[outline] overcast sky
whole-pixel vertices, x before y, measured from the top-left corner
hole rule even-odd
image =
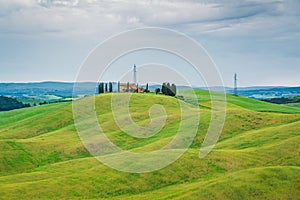
[[[4,0],[0,0],[0,82],[64,81],[74,81],[78,70],[83,61],[95,47],[109,37],[120,32],[136,28],[149,27],[160,27],[172,29],[184,33],[197,41],[205,48],[220,70],[225,85],[232,86],[233,74],[238,72],[239,86],[266,85],[273,85],[300,86],[300,0],[294,0],[194,0],[119,0]]]

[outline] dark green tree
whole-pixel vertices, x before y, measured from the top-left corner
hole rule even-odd
[[[166,95],[171,96],[171,89],[170,84],[168,81],[166,88]]]
[[[99,85],[98,90],[98,94],[100,94],[104,93],[104,84],[102,81]]]
[[[156,94],[160,93],[160,88],[156,88],[155,91]]]
[[[109,92],[112,92],[113,90],[113,86],[112,82],[109,82]]]
[[[167,95],[166,83],[164,82],[162,85],[162,89],[161,90],[162,94]]]
[[[21,102],[20,102],[14,98],[8,97],[0,96],[0,111],[6,111],[20,108],[29,107],[30,107],[30,104],[24,104]]]
[[[170,94],[168,95],[172,96],[176,96],[176,85],[173,83],[170,88]]]
[[[149,90],[149,86],[147,82],[145,92],[147,93],[151,92]]]
[[[108,91],[108,85],[109,84],[105,83],[105,93],[109,92]]]

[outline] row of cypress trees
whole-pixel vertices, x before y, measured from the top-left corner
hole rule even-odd
[[[113,86],[112,82],[107,83],[101,82],[100,84],[99,82],[98,93],[99,94],[108,92],[112,92],[113,90]]]

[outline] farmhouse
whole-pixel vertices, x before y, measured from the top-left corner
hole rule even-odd
[[[98,92],[99,94],[103,93],[112,92],[136,92],[141,93],[145,92],[145,89],[141,87],[138,87],[136,75],[137,75],[136,65],[134,65],[133,70],[133,77],[134,83],[126,82],[128,83],[124,83],[118,82],[116,85],[116,82],[100,82],[98,88]]]
[[[122,83],[118,82],[118,92],[136,92],[138,88],[137,84],[133,83],[128,83],[130,82],[124,83]]]
[[[140,87],[138,85],[136,77],[137,74],[136,65],[134,65],[133,70],[133,77],[134,83],[126,82],[128,83],[114,82],[100,82],[98,86],[98,94],[106,93],[110,92],[135,92],[139,93],[150,92],[148,84],[147,83],[146,88]],[[165,82],[165,83],[162,84],[161,91],[160,88],[158,88],[156,90],[156,94],[161,92],[162,94],[172,96],[176,96],[176,85]]]

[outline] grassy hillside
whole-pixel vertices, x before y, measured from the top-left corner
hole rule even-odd
[[[286,104],[289,106],[300,108],[300,103],[292,103],[290,104]]]
[[[236,105],[246,109],[261,112],[272,112],[285,113],[300,114],[300,109],[295,109],[290,107],[286,105],[282,105],[274,104],[269,103],[248,98],[244,97],[228,94],[226,95],[227,101],[228,103]],[[196,90],[195,93],[196,94],[201,106],[201,102],[206,102],[210,100],[210,95],[209,91],[203,90]],[[189,94],[191,93],[190,92],[186,90],[182,90],[184,91],[178,91],[179,95],[187,96],[186,100],[187,99],[189,99],[188,93]],[[211,92],[214,93],[216,92]]]
[[[128,195],[123,195],[118,199],[298,199],[300,194],[299,190],[299,186],[293,184],[300,181],[299,176],[294,176],[300,173],[300,167],[280,166],[277,167],[270,167],[256,168],[225,174],[224,176],[207,180],[192,182],[193,183],[180,184],[160,189],[153,192],[148,192],[144,194],[136,195],[132,196]]]
[[[220,139],[212,152],[202,160],[198,158],[199,150],[206,133],[211,115],[210,110],[210,98],[207,92],[198,90],[197,94],[201,108],[201,118],[197,135],[188,151],[174,163],[158,171],[148,173],[134,174],[117,171],[104,165],[90,155],[83,146],[73,123],[71,103],[52,104],[0,113],[0,199],[50,199],[90,198],[135,199],[298,199],[300,195],[300,147],[299,143],[300,135],[300,109],[286,106],[275,105],[245,98],[228,95],[226,123]],[[110,94],[96,96],[96,109],[99,122],[109,138],[116,144],[125,149],[132,151],[152,151],[160,148],[172,140],[181,118],[176,98],[150,94],[134,94],[130,103],[130,111],[135,122],[142,125],[150,122],[148,110],[155,102],[163,105],[168,115],[165,127],[155,136],[145,139],[133,138],[119,129],[113,119],[110,106],[111,98]],[[189,96],[184,96],[187,101]]]

